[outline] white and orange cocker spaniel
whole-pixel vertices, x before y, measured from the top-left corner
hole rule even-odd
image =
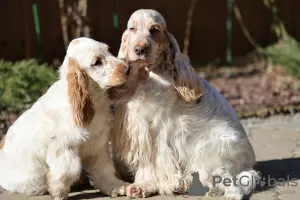
[[[156,193],[164,194],[185,193],[190,185],[192,178],[192,172],[198,172],[202,183],[211,189],[211,194],[223,194],[228,197],[238,200],[242,199],[245,194],[249,194],[254,188],[259,177],[258,173],[253,169],[255,162],[255,156],[246,134],[234,110],[221,94],[214,89],[210,84],[198,76],[191,66],[187,57],[181,53],[177,42],[173,35],[168,32],[164,18],[156,10],[141,9],[133,13],[128,21],[127,30],[123,33],[121,45],[118,56],[132,65],[131,76],[137,76],[118,88],[110,91],[111,96],[118,100],[115,105],[115,118],[112,133],[112,146],[117,169],[123,179],[133,177],[134,182],[126,188],[128,197],[147,197]],[[137,83],[137,89],[131,89]],[[131,91],[134,95],[128,95]]]
[[[53,84],[50,88],[30,109],[23,113],[9,129],[0,146],[0,186],[9,191],[31,195],[42,195],[48,191],[54,200],[66,200],[71,186],[79,177],[84,163],[94,186],[107,195],[116,196],[125,194],[125,183],[116,177],[113,164],[108,152],[108,139],[112,122],[112,117],[110,107],[111,103],[106,92],[108,88],[122,84],[127,80],[130,70],[124,61],[118,59],[110,54],[107,45],[88,38],[79,38],[73,40],[68,47],[65,59],[60,69],[60,79]]]

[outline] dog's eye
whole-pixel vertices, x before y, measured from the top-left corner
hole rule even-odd
[[[130,29],[130,31],[135,31],[135,28],[132,27],[128,29]]]
[[[100,59],[98,59],[94,61],[92,65],[93,66],[97,66],[102,65],[102,63]]]
[[[150,33],[153,34],[160,32],[161,31],[157,28],[154,27],[150,29]]]

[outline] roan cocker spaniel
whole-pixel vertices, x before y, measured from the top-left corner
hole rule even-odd
[[[255,162],[255,156],[246,134],[234,110],[220,93],[215,90],[210,84],[198,76],[191,66],[188,58],[181,53],[177,42],[173,35],[168,32],[164,18],[157,11],[141,9],[133,13],[128,21],[127,30],[123,33],[121,45],[118,56],[132,65],[132,75],[138,76],[137,81],[138,85],[132,96],[128,95],[133,83],[126,82],[123,86],[109,92],[113,97],[120,100],[115,104],[115,119],[112,131],[112,142],[117,170],[123,179],[133,177],[134,182],[126,188],[127,197],[147,197],[155,193],[166,194],[185,193],[190,185],[193,172],[198,172],[202,183],[211,189],[211,194],[221,194],[234,199],[240,199],[254,189],[259,176],[253,169]],[[140,73],[145,76],[139,80]],[[148,72],[148,79],[144,74]]]
[[[125,195],[125,183],[116,177],[113,164],[108,152],[108,138],[112,122],[112,117],[110,107],[111,102],[108,98],[107,89],[124,83],[128,77],[130,69],[124,61],[118,59],[110,54],[107,45],[88,38],[79,38],[72,41],[67,50],[67,54],[60,70],[60,79],[53,84],[50,88],[30,109],[23,113],[9,129],[1,143],[0,156],[0,185],[8,191],[32,195],[42,195],[48,191],[54,200],[66,200],[71,186],[79,177],[84,164],[94,186],[99,189],[105,194],[113,196]]]

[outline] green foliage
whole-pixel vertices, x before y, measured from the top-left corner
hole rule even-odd
[[[258,51],[270,59],[276,64],[278,64],[282,65],[287,73],[297,78],[300,78],[300,43],[298,42],[293,38],[289,36],[285,38],[280,40],[279,41],[279,42],[273,45],[269,46],[264,49],[259,49]]]
[[[45,64],[40,65],[36,60],[32,59],[30,60],[25,60],[13,63],[8,61],[0,60],[0,110],[6,110],[12,112],[20,112],[28,106],[35,102],[42,94],[46,92],[50,85],[55,82],[56,78],[56,72],[51,68]]]

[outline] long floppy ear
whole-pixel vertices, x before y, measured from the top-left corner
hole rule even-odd
[[[127,59],[127,55],[129,46],[128,47],[129,43],[129,38],[128,40],[129,34],[129,30],[125,30],[122,36],[121,43],[118,55],[118,58],[126,60]]]
[[[194,69],[191,65],[189,60],[188,57],[181,53],[179,46],[175,38],[171,33],[167,32],[167,36],[170,42],[171,48],[172,53],[174,53],[174,63],[176,74],[176,75],[173,81],[173,84],[179,95],[179,96],[187,102],[191,102],[199,99],[201,95],[202,95],[204,91],[204,87],[200,79]]]
[[[72,116],[75,124],[80,127],[84,127],[86,125],[90,124],[94,116],[94,106],[90,98],[88,91],[88,76],[85,71],[81,70],[79,65],[74,59],[70,58],[68,60],[68,72],[67,76],[68,86],[68,93],[72,110]]]

